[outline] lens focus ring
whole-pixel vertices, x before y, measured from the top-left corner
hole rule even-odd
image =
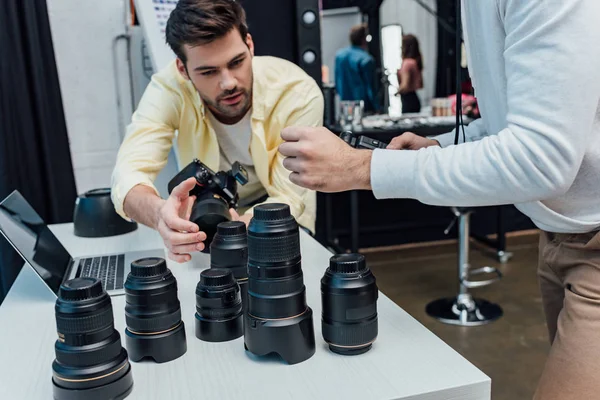
[[[283,280],[275,280],[271,279],[267,280],[259,280],[255,279],[249,280],[248,290],[252,291],[254,293],[259,293],[264,296],[275,296],[295,293],[301,290],[304,286],[302,273],[301,273],[294,277],[287,278]]]
[[[299,235],[297,231],[290,235],[275,237],[266,237],[252,236],[251,239],[252,246],[249,246],[249,260],[251,263],[258,260],[262,263],[286,262],[300,257],[300,250]]]
[[[153,316],[149,318],[144,318],[134,317],[126,313],[126,324],[130,331],[134,333],[153,333],[168,330],[178,324],[181,320],[181,310],[179,307],[177,310],[171,313],[157,317]]]
[[[367,344],[375,340],[378,334],[377,314],[361,323],[354,324],[342,323],[330,321],[323,319],[322,326],[322,330],[323,338],[329,343],[341,346],[358,346]]]
[[[71,348],[63,347],[59,344],[56,346],[56,350],[59,354],[60,362],[65,365],[83,367],[90,366],[102,363],[109,357],[112,359],[119,356],[122,350],[119,332],[113,331],[112,335],[107,340],[102,343],[102,351],[98,351],[97,345],[91,348],[81,347],[75,351]]]
[[[107,308],[95,314],[86,316],[68,317],[58,314],[56,316],[57,331],[63,334],[82,334],[96,331],[113,325],[113,319],[112,308]]]

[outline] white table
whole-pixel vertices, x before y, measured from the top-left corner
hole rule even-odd
[[[244,351],[243,338],[224,343],[208,343],[198,340],[194,334],[195,290],[200,271],[208,266],[208,255],[196,254],[190,262],[180,265],[170,262],[169,267],[177,278],[183,318],[186,326],[188,349],[186,354],[177,360],[160,365],[150,362],[132,363],[134,389],[128,399],[333,399],[490,400],[491,380],[381,293],[378,301],[379,323],[379,336],[372,349],[363,355],[348,357],[331,353],[322,338],[320,326],[320,281],[331,254],[305,233],[301,232],[304,276],[309,306],[313,309],[317,350],[315,355],[307,361],[291,366],[272,358],[260,360]],[[25,265],[0,309],[0,397],[8,399],[52,399],[51,374],[55,340],[54,297],[29,267]],[[136,231],[119,237],[97,239],[86,239],[73,236],[71,223],[50,227],[73,256],[80,256],[130,250],[148,250],[162,246],[160,237],[153,231],[142,226]],[[125,324],[124,311],[125,297],[112,297],[116,326],[123,339]]]

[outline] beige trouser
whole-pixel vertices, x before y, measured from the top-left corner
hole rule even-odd
[[[543,303],[552,347],[536,392],[534,400],[575,400],[600,399],[600,231],[584,234],[558,234],[541,232],[538,274]]]

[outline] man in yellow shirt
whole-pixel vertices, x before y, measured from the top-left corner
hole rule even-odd
[[[240,215],[231,213],[248,224],[254,205],[265,202],[281,202],[289,205],[299,224],[314,232],[316,208],[316,196],[314,191],[298,187],[289,181],[278,146],[282,143],[280,133],[287,126],[321,126],[324,104],[322,94],[316,82],[293,63],[273,57],[254,57],[254,45],[246,24],[245,13],[239,3],[231,0],[181,0],[170,16],[166,30],[167,42],[177,56],[176,60],[153,77],[139,104],[120,149],[112,179],[112,195],[115,208],[120,215],[156,229],[163,238],[171,259],[180,262],[188,261],[192,252],[204,250],[206,235],[188,218],[193,200],[188,193],[196,185],[193,177],[178,186],[166,200],[162,199],[152,182],[166,163],[174,140],[182,168],[196,157],[214,171],[228,170],[233,162],[238,161],[248,170],[249,183],[240,187]]]

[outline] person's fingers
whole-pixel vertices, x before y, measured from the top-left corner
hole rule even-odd
[[[192,244],[197,244],[206,240],[207,236],[204,232],[192,233],[184,233],[173,231],[164,232],[163,238],[171,247],[179,245]]]
[[[190,253],[196,252],[203,251],[205,247],[205,243],[197,243],[193,244],[185,244],[181,245],[173,246],[170,251],[171,251],[175,254],[182,254],[184,255]]]
[[[189,220],[192,212],[193,206],[195,202],[196,198],[196,196],[191,196],[188,200],[187,209],[184,216],[184,219]]]
[[[305,146],[298,142],[284,142],[279,147],[279,152],[283,155],[287,157],[296,157],[301,156],[305,154]]]
[[[239,220],[240,217],[236,210],[232,208],[230,208],[229,211],[233,221],[235,221]]]
[[[192,177],[182,182],[173,189],[170,196],[175,198],[180,201],[186,200],[189,196],[189,192],[195,187],[196,183],[196,178]]]
[[[180,218],[175,210],[167,210],[163,212],[162,218],[166,225],[168,227],[172,230],[184,232],[199,232],[199,227],[194,223],[186,219]]]
[[[287,127],[282,130],[281,134],[281,138],[286,141],[296,141],[300,140],[303,134],[304,128],[295,126],[291,126],[293,127]]]
[[[395,137],[385,149],[394,149],[398,150],[407,149],[411,148],[414,144],[416,135],[410,132],[405,132],[399,136]]]
[[[386,147],[386,149],[400,150],[405,148],[407,145],[406,138],[400,137],[395,137]]]
[[[187,262],[191,260],[191,255],[189,254],[176,254],[170,251],[169,250],[168,255],[169,259],[179,263],[183,263]]]
[[[301,160],[298,159],[294,157],[288,157],[283,160],[283,166],[290,171],[297,172],[304,172],[304,168]]]
[[[293,183],[299,186],[309,189],[314,190],[318,190],[322,185],[317,181],[313,178],[308,177],[304,174],[296,172],[292,172],[289,176],[289,180]]]

